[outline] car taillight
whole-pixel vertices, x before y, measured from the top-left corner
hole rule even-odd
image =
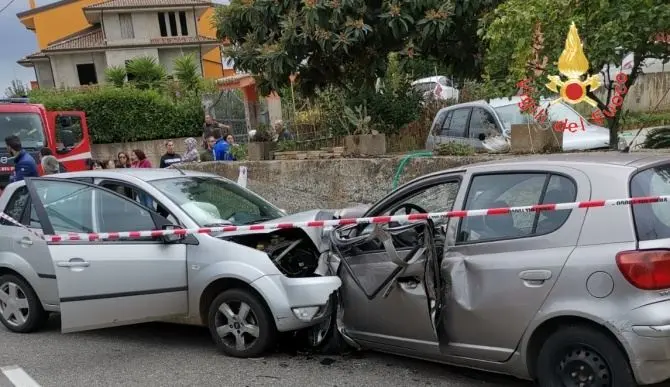
[[[670,288],[670,250],[642,250],[638,251],[624,251],[617,254],[616,259],[617,266],[622,274],[631,284],[640,289],[647,290],[656,290]]]

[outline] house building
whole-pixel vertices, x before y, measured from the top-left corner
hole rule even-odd
[[[17,15],[26,28],[35,31],[40,51],[19,60],[20,65],[34,68],[38,85],[43,88],[56,87],[68,87],[104,83],[104,69],[113,66],[126,66],[129,61],[136,57],[150,56],[167,69],[168,73],[172,73],[174,59],[182,55],[191,54],[195,57],[205,78],[217,79],[235,72],[224,68],[220,42],[216,40],[212,21],[213,4],[208,0],[61,0],[48,5],[34,8]],[[34,0],[30,0],[33,7]]]

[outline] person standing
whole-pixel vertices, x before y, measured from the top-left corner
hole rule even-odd
[[[203,162],[214,161],[213,148],[216,142],[216,140],[214,136],[210,136],[206,138],[206,143],[207,145],[205,149],[200,152],[200,161]]]
[[[166,153],[161,157],[159,167],[162,168],[166,168],[173,164],[182,162],[182,158],[179,154],[175,153],[174,146],[174,142],[171,140],[169,140],[165,143],[166,147]]]
[[[56,174],[60,172],[60,166],[58,160],[52,155],[44,155],[41,159],[41,165],[45,175],[49,175]]]
[[[226,141],[222,133],[220,128],[215,128],[213,131],[213,135],[216,139],[216,142],[213,148],[213,153],[215,161],[232,161],[232,155],[230,152],[230,145]]]
[[[118,168],[129,168],[131,167],[131,163],[126,153],[122,151],[117,154]]]
[[[230,130],[230,126],[222,124],[213,119],[208,113],[205,117],[205,121],[203,125],[203,148],[207,149],[207,144],[206,139],[213,135],[213,131],[218,128],[222,130],[225,129]]]
[[[196,149],[198,144],[196,138],[189,137],[184,141],[186,148],[186,152],[182,158],[182,162],[200,162],[200,156],[197,149]]]
[[[44,165],[41,161],[43,157],[48,156],[54,156],[52,150],[46,147],[44,147],[40,149],[40,151],[39,155],[40,159],[39,161],[43,168],[45,166]],[[64,163],[58,162],[59,168],[58,173],[63,173],[67,172],[67,170],[63,164]]]
[[[142,150],[136,149],[131,151],[131,168],[152,168],[151,162],[147,158],[145,153]]]
[[[11,135],[5,138],[5,142],[10,154],[14,159],[15,167],[14,171],[10,177],[10,182],[22,181],[27,177],[38,177],[39,175],[37,165],[35,159],[29,154],[23,150],[20,138],[15,135]]]

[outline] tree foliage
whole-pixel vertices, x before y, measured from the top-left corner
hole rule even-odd
[[[299,73],[301,87],[307,92],[328,84],[340,84],[346,79],[360,86],[372,87],[376,78],[385,74],[389,53],[398,52],[404,59],[420,57],[447,62],[460,72],[476,73],[479,66],[479,41],[476,36],[477,19],[484,13],[494,8],[502,0],[418,0],[414,1],[388,0],[232,0],[230,4],[217,8],[216,17],[219,38],[228,40],[230,44],[226,50],[226,55],[234,59],[237,69],[250,72],[258,77],[262,91],[277,90],[289,83],[289,75]]]
[[[501,93],[509,94],[516,91],[516,83],[523,78],[535,79],[541,88],[547,81],[546,76],[558,74],[556,63],[563,49],[570,22],[576,22],[584,47],[585,53],[590,62],[589,75],[596,74],[608,64],[619,64],[628,53],[634,53],[635,72],[631,77],[633,81],[641,69],[640,65],[645,59],[652,58],[670,60],[670,45],[654,42],[656,35],[670,31],[670,3],[665,0],[601,0],[597,1],[575,0],[508,0],[486,17],[482,30],[487,47],[485,62],[485,77]]]
[[[200,90],[202,85],[202,80],[200,67],[197,62],[193,53],[176,58],[174,62],[174,76],[185,90],[189,92],[196,92]]]

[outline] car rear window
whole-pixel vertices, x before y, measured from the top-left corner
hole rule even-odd
[[[660,202],[662,203],[644,204],[633,206],[633,213],[635,226],[638,238],[641,241],[670,238],[670,202]],[[641,197],[670,195],[670,164],[667,164],[643,170],[634,175],[631,181],[631,197]]]

